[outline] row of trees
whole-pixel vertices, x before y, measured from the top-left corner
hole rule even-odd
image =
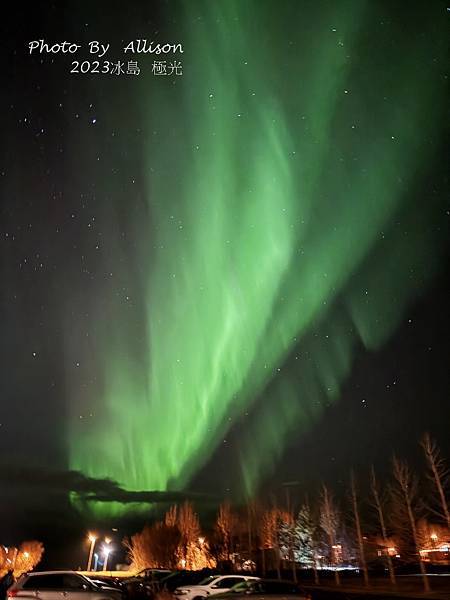
[[[367,491],[363,495],[353,472],[349,476],[347,496],[337,503],[335,495],[327,485],[323,485],[317,498],[310,501],[306,500],[295,510],[286,502],[287,506],[281,506],[272,498],[269,502],[251,501],[246,506],[232,507],[228,502],[220,505],[214,525],[206,535],[202,533],[198,517],[190,503],[172,507],[161,521],[144,527],[143,531],[133,536],[126,543],[133,566],[138,569],[153,567],[184,568],[195,569],[228,565],[235,569],[259,569],[263,575],[269,570],[277,571],[280,577],[282,568],[291,568],[293,580],[297,580],[299,568],[311,568],[318,583],[320,570],[324,568],[333,569],[336,583],[340,584],[339,568],[345,565],[359,566],[365,585],[370,585],[370,568],[378,564],[387,570],[392,584],[396,584],[395,566],[400,562],[414,562],[419,564],[425,590],[430,588],[424,561],[436,547],[438,539],[450,542],[450,517],[447,488],[448,474],[446,464],[437,445],[428,434],[422,438],[421,445],[426,461],[429,486],[419,484],[419,479],[406,462],[394,456],[392,460],[392,473],[389,482],[381,484],[373,467],[367,479]]]
[[[3,577],[7,572],[12,570],[16,579],[18,577],[23,573],[30,571],[40,562],[44,552],[44,548],[41,542],[35,541],[25,541],[18,547],[8,547],[0,545],[0,577]]]

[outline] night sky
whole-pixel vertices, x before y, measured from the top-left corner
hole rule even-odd
[[[256,493],[280,492],[283,481],[300,481],[296,494],[313,493],[323,479],[343,490],[351,465],[364,477],[372,462],[384,473],[394,450],[422,469],[416,441],[428,429],[450,458],[448,262],[448,12],[444,2],[215,0],[147,2],[61,2],[32,7],[18,1],[2,19],[2,151],[0,165],[1,370],[0,437],[0,500],[2,544],[37,535],[52,543],[52,530],[64,528],[73,537],[100,518],[109,523],[142,516],[143,502],[174,500],[199,493],[198,508],[226,496],[239,502]],[[137,38],[158,44],[181,44],[183,52],[133,54],[122,49]],[[67,40],[82,46],[76,54],[29,52],[29,42],[42,39],[50,45]],[[98,62],[108,73],[71,73],[72,60]],[[88,43],[94,39],[111,45],[104,58],[89,55]]]

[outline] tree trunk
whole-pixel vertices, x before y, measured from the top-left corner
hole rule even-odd
[[[369,581],[367,565],[365,557],[364,548],[364,543],[361,529],[360,518],[357,499],[355,479],[353,473],[351,475],[351,489],[353,509],[355,523],[358,543],[359,548],[360,562],[363,572],[365,586],[369,587]]]
[[[450,513],[443,483],[448,473],[444,462],[440,454],[440,451],[435,441],[431,439],[430,435],[426,433],[423,438],[421,444],[437,490],[440,504],[442,508],[443,516],[445,518],[447,526],[450,530]]]
[[[316,585],[319,585],[319,579],[317,566],[315,558],[314,559],[313,568],[314,576],[314,580]]]
[[[399,489],[400,495],[407,511],[407,515],[412,536],[415,548],[415,552],[419,559],[419,565],[422,577],[424,589],[426,593],[430,591],[429,581],[425,566],[421,556],[418,536],[416,526],[416,521],[413,508],[413,504],[417,483],[410,470],[406,462],[398,460],[394,455],[393,462],[393,473]]]
[[[335,541],[331,535],[329,537],[329,542],[331,554],[330,559],[331,557],[331,561],[333,561],[333,552],[335,544]],[[340,576],[339,572],[336,567],[334,571],[335,582],[337,586],[340,586],[341,582],[340,581]]]
[[[247,508],[248,530],[248,553],[250,564],[253,562],[252,537],[252,530],[251,515],[250,506],[251,505],[247,504]]]
[[[388,565],[388,569],[391,583],[396,586],[396,580],[395,571],[393,565],[392,559],[389,553],[388,546],[387,530],[385,522],[384,514],[378,488],[374,469],[372,466],[371,481],[371,486],[376,508],[378,514],[382,536],[383,542],[385,546],[387,554],[386,556]]]
[[[419,548],[420,548],[418,538],[415,521],[411,505],[410,499],[405,494],[406,505],[407,503],[408,516],[410,521],[412,533],[416,551],[419,557],[419,564],[423,582],[425,592],[428,593],[430,589],[429,581],[425,566],[421,556]]]
[[[446,521],[448,529],[450,529],[450,513],[448,507],[446,498],[442,483],[441,478],[435,464],[433,464],[432,471],[433,469],[433,474],[438,492],[440,498],[441,504]]]

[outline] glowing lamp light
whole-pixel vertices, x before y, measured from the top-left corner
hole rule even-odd
[[[112,547],[110,545],[110,540],[108,541],[105,540],[105,544],[103,545],[104,563],[103,567],[103,571],[106,571],[107,569],[108,560],[109,556],[112,551]]]
[[[88,559],[87,566],[87,571],[91,570],[93,554],[96,540],[97,540],[97,536],[94,534],[90,532],[88,535],[88,539],[90,543],[90,546]]]

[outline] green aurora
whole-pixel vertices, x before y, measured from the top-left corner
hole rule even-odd
[[[443,115],[442,76],[436,59],[444,50],[433,10],[405,19],[404,32],[395,27],[396,47],[388,18],[375,4],[361,1],[281,3],[219,0],[186,3],[173,36],[182,36],[184,74],[173,85],[154,79],[139,88],[144,143],[140,160],[145,187],[146,219],[133,215],[133,200],[112,192],[118,215],[127,211],[127,234],[136,240],[132,253],[119,244],[103,258],[106,270],[114,270],[125,289],[130,282],[139,292],[134,313],[107,284],[91,302],[95,342],[87,349],[72,331],[67,342],[68,361],[83,351],[90,366],[98,374],[99,388],[71,403],[95,414],[89,421],[73,414],[69,433],[70,467],[93,477],[111,477],[129,490],[184,489],[236,422],[253,415],[242,434],[239,465],[234,465],[240,495],[250,495],[272,471],[291,437],[309,429],[330,402],[339,402],[340,388],[351,369],[358,347],[376,351],[386,340],[438,266],[440,247],[434,225],[439,213],[431,198],[418,199],[414,188],[423,178],[436,148],[430,143]],[[420,17],[422,31],[434,30],[434,48],[410,32]]]

